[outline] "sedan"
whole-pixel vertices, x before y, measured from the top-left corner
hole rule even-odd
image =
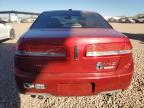
[[[28,31],[21,36],[17,43],[15,55],[15,76],[18,87],[20,92],[23,93],[37,94],[41,95],[50,94],[58,96],[79,96],[94,95],[103,92],[107,92],[120,90],[124,90],[128,88],[131,82],[134,68],[133,64],[132,51],[132,46],[127,36],[114,30],[111,26],[102,16],[95,12],[91,12],[74,10],[70,10],[48,11],[42,13],[36,20],[32,25]]]
[[[5,21],[0,20],[0,40],[9,39],[14,39],[15,37],[15,30],[9,25],[7,25]]]

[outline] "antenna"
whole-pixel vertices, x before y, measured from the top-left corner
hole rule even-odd
[[[68,9],[68,11],[72,11],[72,9]]]

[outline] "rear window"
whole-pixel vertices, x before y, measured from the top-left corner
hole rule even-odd
[[[111,27],[105,19],[98,14],[96,13],[88,12],[72,11],[53,11],[49,12],[45,12],[41,14],[33,24],[31,28],[111,28]]]

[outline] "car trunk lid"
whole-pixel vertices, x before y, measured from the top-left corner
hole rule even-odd
[[[94,28],[89,29],[84,28],[84,29],[80,28],[77,28],[73,29],[52,29],[30,30],[26,33],[22,43],[21,41],[19,46],[18,51],[24,51],[24,53],[18,52],[17,55],[22,55],[20,56],[16,56],[20,59],[16,59],[18,67],[22,70],[29,72],[33,71],[34,72],[38,72],[59,73],[85,73],[89,72],[94,73],[114,73],[116,70],[121,57],[125,50],[125,52],[130,50],[131,48],[129,41],[126,36],[121,34],[117,32],[112,29],[92,29]],[[25,65],[27,68],[22,67]]]

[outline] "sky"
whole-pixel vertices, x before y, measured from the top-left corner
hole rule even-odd
[[[25,11],[36,12],[40,12],[52,10],[63,10],[67,9],[80,10],[94,11],[99,13],[104,16],[133,16],[139,13],[144,13],[144,0],[0,0],[0,11],[14,10],[19,11]]]

